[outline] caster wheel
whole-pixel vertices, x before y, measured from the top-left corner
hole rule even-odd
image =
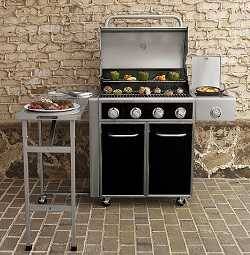
[[[47,202],[47,197],[48,196],[45,195],[41,196],[38,200],[38,204],[46,204]]]
[[[111,201],[110,198],[104,198],[102,201],[103,206],[107,207],[111,205]]]
[[[186,202],[186,199],[184,198],[179,197],[181,198],[177,198],[176,203],[178,206],[184,206]]]
[[[73,251],[77,251],[77,246],[71,246],[70,250]]]
[[[28,245],[25,247],[25,251],[31,251],[32,249],[32,245]]]

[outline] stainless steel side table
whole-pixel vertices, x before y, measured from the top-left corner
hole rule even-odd
[[[75,223],[76,219],[76,202],[75,179],[75,121],[80,120],[84,109],[81,108],[81,110],[76,110],[64,112],[50,113],[41,113],[28,111],[24,109],[16,114],[16,119],[22,122],[23,150],[24,172],[25,198],[25,212],[26,234],[26,251],[30,251],[32,249],[31,234],[31,210],[36,211],[61,211],[65,210],[71,212],[71,251],[77,251],[76,236],[76,227]],[[46,198],[41,200],[40,204],[30,203],[29,177],[28,160],[28,153],[32,153],[37,153],[38,157],[37,168],[41,186],[41,196],[45,195],[43,188],[43,174],[42,153],[69,153],[71,156],[71,206],[63,205],[52,205],[46,204]],[[58,121],[70,121],[70,146],[53,146],[53,144],[50,146],[42,146],[42,121],[48,121],[48,120],[53,122]],[[38,122],[38,146],[34,146],[28,145],[28,121],[34,121]]]

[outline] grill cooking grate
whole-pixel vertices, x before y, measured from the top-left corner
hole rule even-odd
[[[183,97],[187,97],[190,95],[186,94],[174,94],[170,96],[162,94],[152,94],[148,95],[134,94],[122,94],[118,95],[112,94],[101,94],[100,97],[117,98],[132,97],[136,98],[147,97],[177,97],[181,98]]]

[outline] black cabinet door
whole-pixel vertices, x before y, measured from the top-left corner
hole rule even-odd
[[[143,195],[144,160],[144,125],[130,124],[132,125],[124,124],[116,124],[112,125],[108,124],[103,124],[102,127],[102,195]]]
[[[192,149],[192,124],[166,124],[168,125],[160,124],[150,125],[149,144],[149,194],[183,195],[191,193],[191,171]]]

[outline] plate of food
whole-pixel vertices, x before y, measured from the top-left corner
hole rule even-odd
[[[39,99],[41,100],[31,102],[31,103],[24,105],[24,108],[27,110],[35,112],[51,112],[49,113],[58,112],[63,112],[67,111],[76,110],[80,108],[80,105],[76,103],[74,103],[69,100],[54,100],[43,98]]]

